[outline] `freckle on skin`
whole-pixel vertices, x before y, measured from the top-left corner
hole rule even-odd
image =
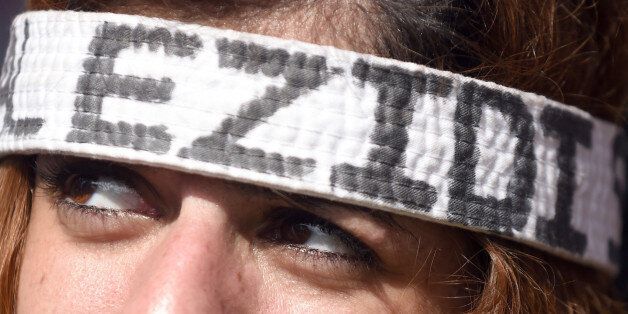
[[[46,275],[44,274],[43,273],[39,281],[39,284],[43,284],[46,278]]]

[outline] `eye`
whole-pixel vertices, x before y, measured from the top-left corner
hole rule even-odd
[[[63,185],[62,196],[64,196],[63,201],[72,205],[84,208],[101,210],[102,212],[112,214],[127,211],[148,216],[151,216],[155,214],[153,209],[137,191],[131,185],[113,177],[102,176],[82,175],[76,174],[68,177]]]
[[[119,216],[123,214],[133,214],[155,219],[161,218],[164,213],[163,207],[157,194],[150,184],[140,176],[131,170],[112,163],[79,159],[67,159],[60,157],[40,157],[37,164],[37,174],[40,181],[39,186],[51,196],[59,208],[74,212],[95,214],[107,216]]]
[[[281,210],[277,213],[274,213],[269,219],[269,223],[263,229],[261,233],[261,237],[271,242],[314,253],[318,253],[329,256],[339,257],[355,261],[363,261],[368,264],[373,258],[373,252],[360,241],[333,224],[319,217],[301,210]]]
[[[37,160],[36,168],[37,174],[37,190],[42,192],[41,196],[49,199],[51,208],[56,210],[58,221],[66,233],[77,240],[97,243],[134,239],[160,227],[169,212],[160,196],[149,182],[133,170],[122,165],[108,162],[57,156],[40,156]]]

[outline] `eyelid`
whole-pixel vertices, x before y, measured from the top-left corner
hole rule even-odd
[[[138,235],[146,234],[150,229],[154,220],[142,215],[130,212],[120,211],[109,211],[91,206],[83,206],[75,204],[62,200],[57,200],[55,204],[59,218],[59,223],[64,226],[66,231],[73,236],[76,240],[80,242],[84,241],[89,243],[98,242],[109,242],[133,238]]]
[[[420,240],[418,232],[411,232],[400,225],[389,215],[385,212],[354,206],[297,194],[293,194],[271,190],[276,197],[293,206],[332,222],[342,230],[358,239],[370,249],[384,268],[395,269],[400,261],[397,257],[404,254],[403,249],[408,248],[416,249],[420,247]]]
[[[54,156],[39,156],[36,161],[37,178],[41,181],[40,187],[44,189],[50,195],[59,198],[65,180],[73,175],[77,175],[103,177],[107,177],[133,189],[152,207],[157,211],[163,214],[161,218],[169,219],[173,214],[153,185],[141,175],[126,166],[106,161],[84,159],[72,157]]]
[[[349,204],[345,204],[300,194],[288,193],[281,191],[270,189],[270,193],[302,209],[307,210],[316,209],[317,211],[326,213],[340,210],[353,212],[377,221],[398,231],[409,232],[398,224],[390,215],[389,213],[379,210],[371,209]]]
[[[357,215],[375,223],[383,228],[391,229],[396,232],[404,232],[414,236],[411,232],[402,227],[387,213],[382,211],[365,208],[353,205],[339,203],[323,199],[297,194],[283,192],[275,190],[270,190],[273,194],[295,207],[308,212],[312,212],[326,219],[332,219],[340,213],[349,213],[352,215]]]
[[[371,262],[375,257],[372,249],[361,240],[334,223],[311,212],[297,209],[285,208],[277,208],[269,214],[266,219],[270,223],[261,226],[259,233],[265,233],[265,229],[269,227],[276,227],[284,223],[291,223],[309,226],[316,229],[324,235],[335,238],[341,242],[343,246],[352,251],[353,254],[349,255],[336,252],[328,252],[336,255],[348,258],[367,259]]]
[[[310,212],[288,207],[276,209],[266,215],[267,223],[258,230],[258,235],[255,247],[260,249],[256,252],[271,252],[261,255],[270,257],[297,278],[309,278],[311,282],[320,284],[331,283],[337,287],[348,287],[367,278],[372,276],[382,268],[372,249],[357,238],[333,223]],[[335,237],[345,245],[354,254],[344,254],[340,252],[326,251],[311,247],[306,243],[297,243],[278,241],[272,238],[278,227],[291,222],[298,224],[309,224],[313,226],[319,226],[330,237]],[[265,233],[270,233],[271,237],[267,238]]]

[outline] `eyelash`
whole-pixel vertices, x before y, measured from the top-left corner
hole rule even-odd
[[[57,211],[62,223],[67,226],[82,238],[89,239],[103,239],[99,235],[108,234],[129,234],[141,229],[150,220],[160,221],[166,212],[158,199],[154,191],[147,182],[129,169],[108,162],[84,160],[68,160],[61,157],[46,158],[44,162],[37,162],[36,167],[40,189],[52,198],[54,207]],[[70,199],[67,188],[69,180],[96,180],[106,178],[136,191],[141,184],[144,193],[139,193],[143,200],[150,195],[151,200],[150,205],[156,205],[142,212],[129,209],[115,209],[78,203]]]
[[[370,270],[378,265],[375,253],[359,240],[331,222],[301,209],[282,207],[273,209],[266,217],[265,222],[257,235],[262,241],[285,248],[305,259],[315,262],[322,261],[329,263],[334,266],[339,263],[358,269]],[[137,190],[137,184],[148,185],[145,189],[154,191],[140,176],[131,170],[108,162],[96,161],[69,161],[62,158],[51,158],[42,163],[37,163],[37,172],[41,183],[40,187],[49,195],[53,197],[55,206],[73,219],[83,219],[88,216],[97,218],[104,222],[108,221],[112,223],[117,219],[130,216],[143,216],[157,220],[163,217],[163,210],[156,210],[162,214],[158,216],[143,215],[127,210],[119,210],[81,204],[68,200],[66,186],[71,178],[107,178]],[[316,228],[328,235],[336,238],[354,253],[353,256],[344,254],[308,248],[297,244],[288,243],[278,238],[279,227],[286,222]],[[143,198],[142,193],[138,192]]]
[[[352,266],[368,269],[372,269],[377,267],[377,259],[375,253],[362,242],[339,227],[325,219],[303,210],[292,208],[278,208],[267,216],[267,222],[258,233],[261,238],[266,241],[271,243],[283,245],[287,248],[300,254],[305,258],[324,259],[332,263],[348,263]],[[297,224],[314,226],[329,235],[336,237],[354,253],[353,256],[346,254],[323,251],[316,249],[309,249],[300,245],[285,242],[277,238],[280,231],[279,225],[285,222],[291,222]]]

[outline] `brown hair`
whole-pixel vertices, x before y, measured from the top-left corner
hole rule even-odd
[[[486,267],[481,295],[475,301],[471,313],[624,313],[625,309],[624,304],[612,298],[612,288],[609,280],[594,270],[561,260],[538,251],[505,241],[483,236],[479,240],[483,248],[483,253],[488,255],[487,261],[481,266]]]
[[[371,42],[374,53],[402,60],[416,62],[534,92],[580,107],[599,117],[621,122],[623,107],[628,101],[628,92],[624,87],[628,82],[628,34],[625,28],[628,8],[616,1],[592,2],[581,0],[564,1],[552,0],[481,0],[475,1],[453,0],[355,0],[351,2],[362,12],[361,17],[376,25],[381,34]],[[622,313],[623,305],[610,299],[611,287],[609,279],[594,270],[555,258],[508,241],[478,235],[478,242],[483,250],[468,265],[481,281],[481,289],[471,297],[470,311],[476,313],[578,313],[583,312]],[[15,303],[20,254],[29,214],[29,161],[23,158],[9,157],[0,164],[0,231],[4,235],[0,241],[0,301],[5,312],[11,312]],[[98,1],[92,0],[72,1],[29,0],[29,9],[72,9],[137,13],[196,22],[208,15],[221,18],[237,16],[248,6],[255,6],[257,10],[264,10],[276,4],[288,5],[293,1],[249,0],[186,1],[116,0]]]
[[[25,238],[31,207],[31,194],[30,190],[32,182],[29,174],[31,173],[30,163],[24,157],[10,157],[0,161],[0,233],[3,237],[0,237],[0,313],[14,313],[13,307],[16,299],[22,248]]]

